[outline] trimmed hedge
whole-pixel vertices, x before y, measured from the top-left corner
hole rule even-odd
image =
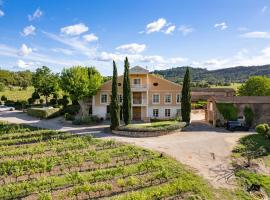
[[[256,132],[260,134],[265,136],[270,139],[270,126],[269,125],[265,123],[266,124],[261,124],[257,125],[255,129],[256,129]]]
[[[45,118],[43,119],[52,118],[60,115],[60,109],[58,108],[54,108],[48,107],[50,108],[31,108],[27,109],[27,113],[28,115],[40,118]]]
[[[171,131],[175,130],[180,129],[186,126],[186,123],[184,122],[180,122],[178,123],[174,123],[167,125],[163,126],[159,126],[155,127],[155,126],[144,127],[128,125],[129,126],[121,126],[116,129],[120,131],[137,132],[156,132]]]
[[[238,111],[236,107],[231,103],[217,103],[217,107],[219,112],[221,113],[225,120],[237,120],[238,115]]]

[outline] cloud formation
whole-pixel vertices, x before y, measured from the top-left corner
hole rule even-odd
[[[185,36],[193,32],[195,30],[191,27],[186,25],[181,25],[183,26],[180,26],[178,30]]]
[[[167,34],[172,34],[174,31],[176,27],[175,25],[171,25],[171,27],[170,25],[164,33]]]
[[[92,34],[87,34],[83,36],[83,37],[86,42],[91,42],[99,40],[98,39],[98,38],[95,34],[91,33]]]
[[[1,9],[0,11],[0,17],[3,17],[5,15],[3,11]]]
[[[146,47],[146,45],[144,44],[130,43],[132,44],[126,44],[116,47],[116,50],[121,50],[121,51],[129,53],[134,54],[140,53],[144,51]]]
[[[270,32],[256,31],[252,31],[254,32],[248,32],[241,35],[239,36],[246,38],[255,38],[259,39],[257,38],[263,39],[268,38],[266,39],[270,38]]]
[[[222,23],[218,23],[214,25],[215,28],[219,28],[220,30],[224,30],[228,28],[228,24],[227,26],[226,22],[220,22]]]
[[[89,28],[82,23],[80,23],[78,24],[72,25],[61,28],[60,32],[61,30],[61,34],[62,33],[66,35],[72,36],[76,36],[88,31]]]
[[[28,56],[31,52],[32,54],[32,49],[28,47],[27,46],[26,44],[22,44],[22,45],[18,53],[20,56]]]
[[[162,18],[159,18],[159,19],[148,24],[147,23],[146,29],[146,33],[149,34],[154,32],[158,32],[162,30],[161,29],[166,25],[166,19]]]
[[[30,21],[32,21],[36,19],[41,17],[43,14],[43,12],[39,9],[41,8],[37,8],[33,14],[32,15],[28,15],[29,22]]]
[[[32,25],[25,27],[23,30],[22,34],[23,36],[34,35],[35,33],[36,28]]]

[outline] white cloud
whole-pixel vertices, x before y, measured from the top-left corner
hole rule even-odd
[[[220,30],[224,30],[228,28],[228,27],[226,23],[227,22],[221,22],[223,23],[218,23],[213,26],[216,28],[220,28]]]
[[[262,13],[265,13],[267,11],[268,7],[266,6],[264,6],[261,10]]]
[[[116,50],[122,50],[122,51],[134,54],[140,53],[144,51],[146,47],[146,45],[144,44],[130,43],[132,44],[128,44],[122,45],[117,47]]]
[[[40,9],[39,7],[37,10],[36,8],[36,11],[32,14],[34,15],[28,15],[29,22],[30,21],[32,21],[36,19],[41,17],[43,14],[43,13]]]
[[[78,23],[80,24],[76,24],[74,25],[68,26],[61,28],[61,33],[63,33],[67,35],[74,36],[79,35],[83,33],[88,31],[89,28],[82,23]]]
[[[20,59],[17,61],[17,67],[23,69],[28,69],[34,65],[34,62],[26,62]]]
[[[161,30],[166,24],[166,19],[163,18],[159,18],[159,19],[150,23],[146,26],[146,33],[148,34],[153,32],[157,32],[161,31]]]
[[[28,47],[26,46],[28,45],[22,44],[21,48],[20,49],[18,54],[21,56],[28,56],[31,52],[32,54],[32,49]]]
[[[58,53],[62,53],[66,55],[73,55],[73,51],[72,51],[68,49],[59,48],[55,48],[53,49],[52,50],[52,51]]]
[[[253,32],[248,32],[244,34],[241,35],[241,37],[248,38],[270,38],[270,34],[269,32],[255,31]]]
[[[1,9],[0,11],[0,17],[4,16],[5,15],[3,11]]]
[[[34,26],[30,25],[30,26],[25,27],[23,30],[22,34],[23,36],[34,35],[35,33],[36,28]]]
[[[86,55],[86,56],[90,57],[94,55],[95,55],[96,50],[97,49],[93,47],[89,47],[87,42],[80,40],[81,39],[77,37],[73,38],[60,36],[47,32],[45,32],[43,31],[44,34],[51,39],[52,39],[66,45],[71,47],[75,50],[82,54]]]
[[[195,30],[191,27],[186,25],[181,25],[183,26],[180,26],[178,30],[185,36],[193,32]]]
[[[97,41],[98,39],[98,37],[92,33],[91,34],[87,34],[83,36],[84,40],[87,42]]]
[[[172,34],[174,31],[176,27],[177,26],[172,25],[170,26],[169,26],[165,32],[165,34]]]

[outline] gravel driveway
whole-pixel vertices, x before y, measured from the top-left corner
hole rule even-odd
[[[84,126],[75,126],[66,123],[60,118],[45,120],[39,120],[35,118],[27,116],[25,113],[15,111],[11,112],[0,112],[0,120],[7,121],[14,123],[24,123],[39,127],[52,129],[71,132],[78,134],[81,133],[90,133],[97,137],[104,138],[112,138],[118,141],[126,142],[165,153],[173,157],[182,163],[185,164],[194,169],[201,175],[212,183],[215,187],[233,187],[233,181],[226,182],[222,175],[225,171],[229,171],[231,158],[230,160],[231,151],[240,137],[251,133],[242,132],[232,133],[222,129],[214,128],[201,120],[204,119],[198,113],[193,116],[192,124],[188,128],[181,132],[158,137],[144,138],[133,138],[117,136],[111,134],[107,132],[108,128],[108,124],[104,124],[97,126],[88,127]]]

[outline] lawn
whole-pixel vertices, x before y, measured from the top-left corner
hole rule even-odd
[[[223,86],[211,85],[211,88],[232,88],[236,90],[234,91],[238,91],[238,88],[243,84],[239,83],[231,83],[231,85],[229,86]]]
[[[34,88],[33,87],[29,87],[25,90],[23,90],[18,87],[15,87],[11,90],[10,91],[7,87],[5,90],[6,91],[0,92],[0,98],[3,96],[1,95],[5,95],[8,99],[9,100],[17,101],[18,100],[23,100],[27,101],[27,99],[31,97],[32,93],[34,92]]]
[[[215,199],[215,190],[205,181],[189,169],[170,158],[155,152],[131,145],[116,142],[112,140],[105,140],[95,139],[90,136],[76,135],[49,130],[37,130],[22,126],[5,124],[0,127],[0,199],[97,199],[101,198],[118,199],[155,199],[168,198],[175,199]]]

